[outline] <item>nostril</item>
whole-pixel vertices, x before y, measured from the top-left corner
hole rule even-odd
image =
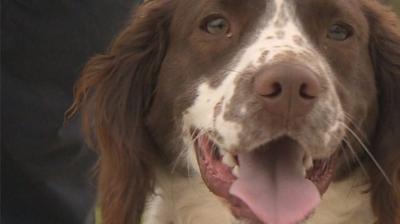
[[[276,82],[275,82],[271,84],[268,91],[266,92],[265,96],[269,98],[274,98],[279,96],[280,94],[281,96],[282,90],[282,85],[280,83]]]
[[[310,86],[308,84],[304,83],[300,86],[299,94],[301,97],[302,98],[308,100],[312,100],[316,98],[317,96],[317,94],[315,90],[314,92],[312,87],[311,89]]]

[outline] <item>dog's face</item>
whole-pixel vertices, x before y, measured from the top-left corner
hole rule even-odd
[[[137,9],[133,22],[117,37],[107,54],[95,57],[87,64],[77,85],[75,101],[70,114],[81,108],[84,130],[100,152],[99,188],[104,223],[138,223],[148,196],[154,188],[155,170],[163,169],[185,177],[201,176],[204,183],[232,212],[235,217],[257,223],[294,223],[304,220],[317,207],[321,197],[333,179],[364,164],[370,178],[372,207],[380,223],[389,224],[400,222],[400,194],[400,100],[400,25],[394,13],[374,0],[152,0]]]
[[[293,223],[303,220],[314,209],[330,182],[336,169],[335,165],[343,155],[340,149],[346,141],[345,136],[351,128],[360,127],[367,132],[360,133],[367,136],[372,132],[377,116],[377,96],[375,78],[369,51],[369,29],[367,20],[362,11],[359,1],[313,0],[302,1],[280,0],[223,1],[187,0],[178,2],[171,24],[169,46],[162,64],[150,113],[147,119],[148,125],[160,148],[167,151],[185,170],[188,163],[193,172],[199,172],[210,190],[230,203],[233,213],[240,218],[248,218],[268,223]]]

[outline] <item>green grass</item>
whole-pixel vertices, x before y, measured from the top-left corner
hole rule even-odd
[[[95,216],[96,224],[101,224],[101,216],[100,209],[98,208],[96,208]]]
[[[400,13],[400,1],[398,0],[391,0],[390,2],[394,7],[394,8],[399,15]]]

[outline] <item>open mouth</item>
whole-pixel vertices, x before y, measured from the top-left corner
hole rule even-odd
[[[206,134],[194,138],[197,158],[203,180],[209,189],[216,195],[226,200],[229,204],[232,212],[237,218],[249,220],[253,223],[276,224],[295,224],[305,220],[310,216],[321,200],[321,196],[327,189],[331,181],[336,162],[336,154],[327,159],[321,160],[315,160],[308,155],[297,142],[288,137],[284,137],[266,144],[250,152],[230,153],[219,148]]]

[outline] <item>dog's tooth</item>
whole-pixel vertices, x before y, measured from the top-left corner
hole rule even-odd
[[[239,177],[239,166],[237,165],[233,168],[232,173],[233,175],[237,177]]]
[[[233,156],[231,155],[233,154],[227,153],[223,156],[222,162],[229,167],[233,168],[236,164],[237,165],[235,160]]]

